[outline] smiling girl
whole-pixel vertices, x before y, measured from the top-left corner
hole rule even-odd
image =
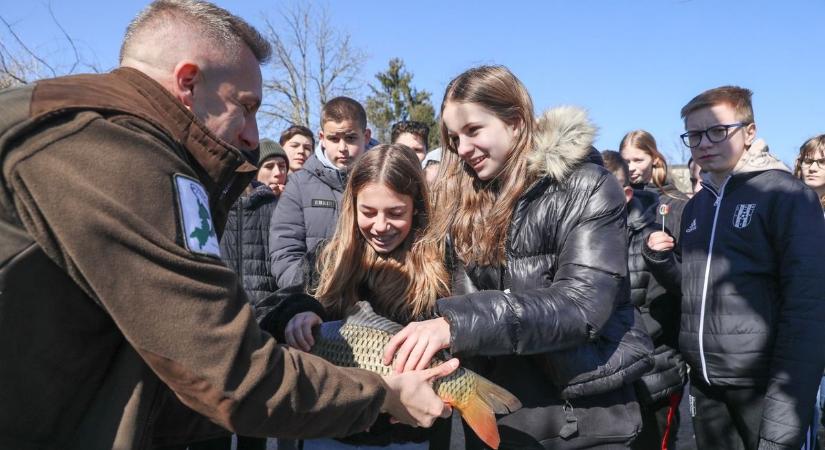
[[[389,365],[396,355],[395,370],[402,371],[427,366],[435,352],[448,348],[464,365],[478,371],[516,395],[525,407],[498,420],[502,448],[626,448],[638,431],[641,419],[631,383],[651,366],[652,345],[629,298],[624,194],[613,176],[601,166],[601,156],[591,147],[595,130],[582,110],[567,107],[549,111],[536,122],[530,97],[522,83],[507,69],[500,66],[483,66],[466,71],[448,84],[441,110],[444,151],[440,172],[433,188],[433,217],[422,243],[444,251],[453,276],[452,296],[436,301],[438,318],[409,324],[387,345],[384,362]],[[455,447],[455,436],[435,436],[434,447]],[[472,433],[466,432],[463,448],[486,448]]]
[[[380,145],[361,156],[353,166],[343,195],[341,215],[334,236],[320,247],[316,262],[311,254],[305,262],[305,285],[299,288],[308,294],[289,295],[279,306],[280,311],[272,314],[277,317],[276,331],[289,346],[309,351],[314,343],[312,329],[323,321],[341,319],[352,304],[368,299],[378,314],[404,324],[414,319],[428,317],[436,299],[447,295],[449,276],[436,250],[418,245],[418,239],[426,227],[429,214],[426,183],[418,158],[412,150],[402,145]],[[394,449],[426,448],[426,444],[400,444],[425,440],[427,435],[418,430],[398,425],[391,427],[386,419],[373,425],[370,433],[363,433],[346,441],[352,443],[378,445],[392,444]],[[333,440],[305,441],[303,449],[322,449],[355,448]]]

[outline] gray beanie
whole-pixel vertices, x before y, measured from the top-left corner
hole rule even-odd
[[[283,157],[288,163],[288,159],[285,151],[282,146],[278,143],[269,139],[264,139],[260,141],[260,149],[259,153],[258,166],[262,164],[267,160],[276,157]]]

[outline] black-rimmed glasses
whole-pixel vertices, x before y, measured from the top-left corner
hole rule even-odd
[[[812,158],[806,158],[802,159],[802,165],[810,167],[811,166],[816,162],[820,169],[825,169],[825,158],[814,159]]]
[[[703,130],[699,130],[689,131],[680,135],[685,145],[690,148],[694,148],[700,146],[703,134],[712,143],[717,143],[725,141],[728,138],[730,129],[742,127],[749,125],[749,123],[741,122],[737,123],[724,125],[716,125]]]

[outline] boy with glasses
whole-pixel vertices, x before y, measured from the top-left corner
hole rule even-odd
[[[701,92],[680,111],[687,131],[680,137],[691,150],[693,160],[709,175],[702,188],[687,204],[683,213],[681,241],[682,313],[679,346],[691,369],[691,409],[699,449],[802,449],[825,359],[822,344],[825,340],[825,291],[820,286],[825,277],[825,223],[816,195],[790,173],[788,168],[768,152],[767,144],[757,138],[751,103],[751,91],[732,85]],[[658,231],[647,240],[646,257],[654,263],[672,256],[673,239]]]

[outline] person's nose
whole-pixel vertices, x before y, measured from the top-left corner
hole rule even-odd
[[[701,140],[698,146],[697,147],[702,150],[706,150],[710,148],[715,144],[713,143],[712,143],[708,137],[706,132],[703,132],[700,136]]]
[[[239,140],[243,148],[252,150],[258,147],[259,143],[259,138],[257,122],[254,116],[246,120],[239,136]]]
[[[458,154],[461,158],[465,159],[471,156],[474,151],[474,147],[469,141],[466,137],[459,136],[458,141],[457,149],[456,150]]]
[[[376,233],[384,233],[390,230],[390,226],[388,219],[383,214],[378,214],[374,226]]]

